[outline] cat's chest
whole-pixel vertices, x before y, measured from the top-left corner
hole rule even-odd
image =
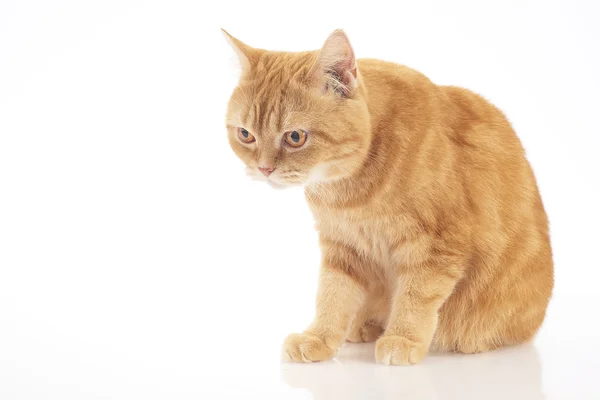
[[[346,211],[340,211],[321,216],[318,220],[318,230],[324,235],[353,248],[364,255],[383,266],[395,264],[401,261],[407,249],[406,235],[410,226],[410,221],[404,216],[400,215],[384,217],[371,217]]]

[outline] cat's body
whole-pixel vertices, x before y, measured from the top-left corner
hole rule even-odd
[[[279,184],[301,180],[319,231],[323,260],[315,321],[306,332],[288,337],[284,346],[286,358],[297,361],[316,361],[332,357],[343,341],[376,341],[377,360],[389,364],[410,364],[420,361],[430,349],[474,353],[530,340],[543,321],[553,285],[553,270],[547,220],[532,172],[521,145],[504,115],[483,98],[465,89],[435,85],[423,75],[407,67],[376,60],[356,60],[344,34],[335,32],[319,53],[272,53],[249,48],[232,38],[246,66],[238,92],[234,92],[227,117],[232,147],[251,169],[257,168]],[[251,129],[254,141],[239,146],[234,135],[242,126]],[[296,133],[289,137],[289,129],[301,128],[308,148],[295,147]],[[265,121],[265,109],[256,104],[258,97],[267,95],[273,111]],[[263,146],[268,142],[277,142],[284,131],[286,140],[272,150]],[[340,86],[331,91],[332,75]],[[305,98],[300,98],[302,85],[306,86]],[[259,128],[257,115],[263,115]]]
[[[522,342],[532,337],[542,323],[552,288],[552,260],[548,234],[548,224],[533,175],[517,137],[502,114],[484,99],[464,89],[436,86],[423,76],[405,67],[376,60],[359,60],[358,65],[370,100],[369,105],[372,117],[378,111],[385,119],[384,126],[374,129],[370,155],[374,161],[352,179],[333,182],[323,188],[307,186],[307,198],[318,223],[319,233],[327,240],[340,240],[372,266],[349,270],[369,288],[369,295],[350,331],[350,340],[357,340],[362,324],[387,326],[392,293],[389,280],[426,260],[433,249],[449,247],[446,251],[461,254],[464,264],[454,267],[462,278],[440,310],[437,330],[432,344],[436,349],[471,353]],[[372,125],[382,124],[374,117]]]

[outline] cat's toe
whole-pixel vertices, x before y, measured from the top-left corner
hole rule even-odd
[[[333,349],[327,346],[325,342],[322,339],[315,335],[303,333],[301,334],[292,334],[287,337],[284,343],[283,350],[283,358],[285,361],[296,362],[303,362],[308,363],[318,361],[324,361],[333,358],[337,352],[337,349]]]
[[[412,365],[418,363],[424,359],[428,351],[428,346],[410,340],[404,337],[398,336],[384,336],[377,340],[376,347],[376,356],[377,362],[387,365]]]

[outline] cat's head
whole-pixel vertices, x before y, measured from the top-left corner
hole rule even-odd
[[[345,33],[337,29],[328,38],[319,51],[293,53],[268,51],[250,47],[223,31],[239,58],[242,69],[240,80],[229,101],[226,120],[229,142],[234,152],[246,165],[249,176],[268,181],[275,186],[303,185],[348,177],[356,171],[368,156],[370,138],[370,121],[366,103],[366,92],[363,86],[353,50]]]

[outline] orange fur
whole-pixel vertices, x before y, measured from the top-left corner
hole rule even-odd
[[[228,107],[227,124],[231,147],[245,163],[251,175],[259,176],[258,167],[274,168],[266,180],[273,185],[304,184],[306,197],[317,222],[323,258],[315,321],[304,333],[291,335],[284,343],[284,355],[292,361],[316,361],[332,358],[343,341],[376,341],[376,359],[385,364],[413,364],[422,360],[430,349],[474,353],[520,343],[532,338],[542,323],[553,286],[553,267],[547,219],[533,174],[522,147],[505,115],[483,98],[467,89],[436,85],[420,73],[404,66],[372,59],[357,60],[343,31],[335,31],[320,51],[296,53],[274,52],[252,48],[226,34],[240,57],[243,73]],[[301,148],[291,148],[281,140],[283,133],[295,130],[308,131],[308,140]],[[252,144],[241,143],[236,134],[241,126],[257,138]]]

